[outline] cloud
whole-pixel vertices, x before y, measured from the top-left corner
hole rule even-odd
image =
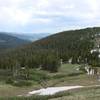
[[[26,32],[24,31],[31,32],[45,32],[45,30],[49,32],[56,32],[60,30],[75,28],[80,27],[84,27],[100,25],[99,23],[100,21],[100,13],[99,15],[100,7],[100,1],[98,0],[82,0],[84,1],[76,0],[0,0],[0,31],[9,31]],[[37,27],[39,28],[36,28]]]

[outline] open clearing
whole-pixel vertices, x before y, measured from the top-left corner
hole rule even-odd
[[[92,86],[96,85],[100,85],[100,83],[97,79],[96,76],[89,76],[85,73],[76,70],[77,66],[78,66],[80,65],[72,64],[63,64],[61,68],[60,67],[59,72],[55,73],[51,73],[44,71],[38,70],[33,72],[32,73],[36,72],[35,73],[36,76],[36,74],[40,73],[42,74],[37,76],[37,78],[41,76],[43,74],[45,73],[47,77],[47,79],[45,81],[45,87],[38,82],[33,80],[31,80],[33,84],[31,85],[33,86],[27,86],[19,87],[13,86],[9,84],[6,84],[2,79],[4,79],[0,77],[1,78],[0,81],[1,79],[0,85],[0,97],[15,97],[19,95],[21,95],[25,96],[30,92],[36,90],[38,90],[40,89],[49,87],[48,89],[50,89],[50,87],[56,87],[69,86]],[[94,100],[100,100],[100,99],[98,99],[98,94],[100,94],[100,90],[99,86],[98,87],[98,88],[80,89],[69,90],[65,92],[63,92],[62,88],[60,92],[61,92],[63,93],[57,93],[58,91],[55,92],[56,97],[56,98],[52,96],[52,99],[50,96],[50,99],[59,100],[64,100],[64,99],[67,100],[93,100],[91,99],[87,99],[87,95],[89,95],[93,97],[97,97],[97,99],[92,99]],[[48,99],[47,98],[47,96],[46,99],[44,99],[45,97],[45,96],[43,97],[41,96],[40,98],[44,98],[42,99],[41,100],[50,100]],[[36,97],[35,95],[36,99],[32,99],[35,100],[39,100],[41,99],[37,99],[37,95]],[[34,98],[34,94],[32,97],[27,97],[30,98]],[[18,97],[18,100],[24,100],[22,99],[20,99]],[[63,99],[61,99],[60,96],[63,98]],[[20,98],[24,98],[25,99],[24,97],[20,97]],[[34,74],[31,75],[35,76],[34,75]],[[53,91],[54,88],[52,88]],[[75,96],[76,98],[76,99],[74,98]],[[81,98],[85,97],[84,98],[84,99]],[[68,98],[70,99],[65,99]],[[41,91],[37,91],[39,92]],[[1,98],[0,100],[2,100]],[[6,100],[5,98],[4,100]],[[11,100],[10,98],[9,100]],[[28,100],[27,98],[26,100]],[[84,91],[86,92],[83,92]],[[87,93],[88,92],[90,93]]]

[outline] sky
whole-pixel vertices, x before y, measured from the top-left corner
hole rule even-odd
[[[3,32],[9,32],[24,33],[28,34],[29,33],[54,33],[66,30],[76,29],[88,27],[100,26],[100,0],[0,0],[0,31]]]

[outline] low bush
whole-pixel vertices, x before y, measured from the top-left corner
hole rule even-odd
[[[13,84],[13,82],[14,82],[12,78],[8,78],[6,81],[7,84]]]
[[[14,81],[12,85],[20,87],[25,86],[31,86],[32,84],[32,82],[25,80],[21,80],[19,81]]]
[[[67,75],[69,76],[77,76],[84,73],[80,72],[78,73],[73,73]]]

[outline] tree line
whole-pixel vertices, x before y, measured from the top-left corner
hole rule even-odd
[[[1,54],[0,55],[0,68],[13,70],[17,64],[17,68],[21,69],[19,68],[25,67],[26,69],[31,68],[39,68],[45,70],[47,70],[51,72],[57,72],[60,65],[60,59],[64,60],[62,61],[64,62],[68,62],[68,60],[72,58],[72,63],[88,63],[90,59],[90,54],[91,48],[92,50],[94,46],[94,42],[95,34],[97,34],[100,32],[100,28],[86,28],[88,29],[74,30],[61,32],[50,36],[34,42],[27,45],[23,46],[19,48],[13,49],[6,51]]]

